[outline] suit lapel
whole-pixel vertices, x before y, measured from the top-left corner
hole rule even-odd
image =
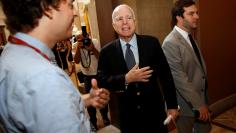
[[[202,68],[203,72],[205,73],[206,72],[205,68],[205,64],[203,59],[202,56],[200,49],[199,50],[202,62],[202,66],[203,65],[202,67],[198,59],[197,58],[197,57],[194,52],[193,49],[183,37],[179,32],[174,29],[172,30],[174,31],[172,31],[175,36],[181,43],[180,44],[185,46],[189,51],[193,51],[191,53],[194,58],[195,61],[200,68]]]
[[[143,66],[143,63],[145,55],[145,51],[144,48],[145,50],[144,45],[146,45],[142,43],[144,43],[139,35],[136,34],[137,39],[137,43],[139,58],[139,66]]]
[[[124,57],[122,49],[121,44],[119,39],[118,38],[115,42],[115,48],[117,52],[117,58],[118,56],[117,60],[117,64],[120,65],[122,70],[127,71],[128,71],[128,70]]]
[[[144,43],[140,36],[136,34],[137,39],[137,43],[139,58],[139,66],[143,66],[143,61],[145,58],[145,50],[142,49],[145,49],[144,46],[143,42]],[[119,39],[117,39],[115,43],[115,46],[117,50],[117,54],[119,57],[117,58],[122,60],[117,61],[119,65],[124,66],[125,66],[125,67],[127,70],[128,72],[128,68],[127,68],[123,53]]]

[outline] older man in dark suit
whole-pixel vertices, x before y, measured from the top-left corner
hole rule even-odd
[[[135,34],[135,16],[133,11],[128,5],[120,5],[114,9],[112,16],[113,26],[119,37],[119,39],[113,41],[108,44],[101,50],[98,65],[98,74],[100,85],[107,88],[113,92],[117,92],[118,102],[118,107],[120,115],[120,128],[122,133],[137,133],[156,132],[164,133],[168,132],[166,125],[162,124],[166,118],[165,105],[165,101],[167,106],[167,114],[172,116],[174,120],[178,114],[176,96],[175,88],[171,72],[159,42],[155,37],[140,35]],[[162,90],[159,88],[158,79],[161,86]]]

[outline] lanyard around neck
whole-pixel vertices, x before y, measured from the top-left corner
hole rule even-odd
[[[13,36],[9,36],[8,41],[12,43],[13,44],[25,46],[31,48],[35,51],[41,55],[46,59],[49,61],[50,61],[49,57],[41,51],[35,47],[34,47],[30,45],[26,42],[20,39]]]

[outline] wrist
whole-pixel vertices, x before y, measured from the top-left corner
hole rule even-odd
[[[128,75],[126,73],[125,78],[125,85],[127,86],[129,84]]]
[[[87,94],[85,94],[81,95],[82,98],[86,107],[92,106],[91,105],[91,97],[89,93]]]

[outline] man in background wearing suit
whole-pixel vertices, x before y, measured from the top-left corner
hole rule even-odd
[[[164,52],[166,56],[171,69],[177,91],[177,95],[178,103],[181,109],[180,116],[176,119],[176,123],[179,133],[209,133],[211,128],[209,121],[210,115],[208,107],[207,80],[206,67],[202,55],[199,51],[199,49],[192,37],[191,34],[197,27],[197,23],[199,18],[197,8],[194,1],[188,0],[178,0],[175,4],[172,10],[172,20],[174,28],[165,39],[162,46]]]
[[[120,5],[114,9],[112,16],[114,30],[118,33],[119,38],[109,43],[101,50],[98,65],[98,81],[100,81],[100,85],[107,88],[111,91],[117,94],[120,124],[120,129],[122,133],[137,133],[154,132],[167,133],[167,127],[162,123],[166,118],[165,105],[165,101],[167,106],[167,114],[172,116],[174,120],[177,117],[178,113],[177,107],[176,92],[173,80],[169,66],[158,40],[154,37],[135,34],[135,16],[133,10],[127,5]],[[158,82],[158,78],[160,82],[162,90],[161,91]]]

